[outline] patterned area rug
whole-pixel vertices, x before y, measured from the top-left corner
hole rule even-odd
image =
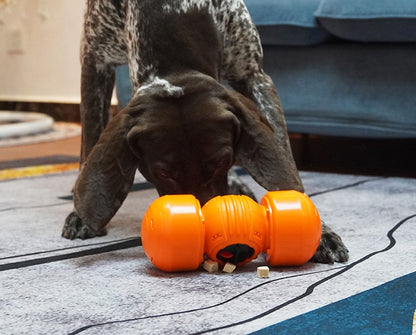
[[[77,173],[73,171],[36,177],[0,181],[0,212],[2,232],[0,236],[0,334],[246,334],[254,332],[261,334],[411,334],[416,302],[416,179],[386,178],[301,172],[308,193],[325,221],[342,236],[350,251],[350,261],[345,264],[328,265],[307,263],[299,267],[272,267],[269,279],[259,279],[256,274],[256,267],[265,264],[262,256],[231,274],[221,272],[209,273],[202,269],[186,273],[164,273],[153,267],[140,246],[140,221],[148,206],[158,195],[140,175],[136,176],[135,185],[121,209],[111,222],[106,236],[83,241],[69,241],[60,237],[61,230],[65,217],[72,209],[71,190]],[[244,176],[260,199],[265,192],[248,177]]]

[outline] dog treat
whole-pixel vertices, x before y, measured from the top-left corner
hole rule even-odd
[[[203,267],[207,272],[211,273],[215,272],[219,270],[219,267],[218,262],[214,261],[210,259],[209,259],[204,262]]]
[[[226,263],[223,269],[223,272],[230,273],[234,272],[235,268],[236,270],[236,265],[230,263]]]
[[[257,276],[260,278],[268,278],[269,276],[269,267],[267,266],[261,266],[257,267]]]

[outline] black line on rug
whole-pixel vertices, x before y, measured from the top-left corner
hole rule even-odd
[[[78,334],[88,329],[112,324],[133,322],[147,319],[178,315],[201,311],[214,308],[223,305],[244,295],[262,286],[282,280],[330,271],[339,270],[335,273],[316,282],[307,288],[304,293],[277,306],[262,313],[248,319],[227,325],[205,330],[193,334],[202,334],[234,327],[259,319],[275,312],[280,309],[285,307],[306,297],[313,293],[314,289],[318,286],[340,275],[377,254],[385,252],[393,248],[396,243],[396,241],[393,236],[394,233],[398,228],[411,219],[416,217],[416,214],[412,214],[399,222],[386,234],[390,242],[386,248],[373,252],[350,264],[326,270],[319,271],[289,276],[267,281],[261,284],[255,286],[241,293],[222,302],[209,306],[182,311],[142,317],[112,321],[96,324],[88,325],[69,333],[69,335]]]
[[[64,251],[69,250],[85,248],[90,248],[96,246],[103,245],[107,245],[117,243],[139,238],[140,237],[131,237],[123,239],[108,241],[103,242],[74,246],[62,248],[49,250],[35,252],[10,256],[0,258],[0,262],[1,261],[9,259],[13,259],[31,256],[45,254]]]
[[[239,322],[206,330],[200,332],[194,333],[192,335],[209,333],[210,332],[221,330],[233,327],[257,320],[262,318],[279,310],[312,294],[315,288],[324,283],[338,276],[351,269],[357,265],[362,263],[372,257],[376,255],[387,251],[393,248],[396,243],[396,241],[393,236],[394,232],[406,222],[416,217],[416,214],[414,214],[405,218],[396,224],[387,234],[387,236],[390,242],[388,246],[381,250],[375,251],[348,265],[347,265],[339,271],[331,275],[316,282],[308,287],[304,293],[286,302],[264,312],[248,319]]]
[[[59,203],[55,203],[48,205],[44,205],[22,206],[10,207],[8,208],[0,209],[0,212],[11,211],[11,210],[22,209],[50,207],[58,206],[63,205],[67,205],[67,202],[61,202]],[[151,183],[147,182],[139,182],[141,183],[136,183],[132,185],[130,192],[136,192],[145,190],[154,189],[154,187]],[[73,199],[73,195],[71,194],[72,195],[60,196],[59,195],[58,199],[68,201],[72,201]]]
[[[347,266],[341,266],[334,268],[328,269],[299,274],[292,275],[271,280],[266,281],[260,284],[256,285],[245,291],[222,302],[207,306],[188,310],[167,313],[147,316],[135,318],[120,320],[110,321],[102,323],[88,325],[78,329],[68,334],[69,335],[78,334],[88,329],[112,324],[132,322],[155,318],[185,314],[206,310],[221,306],[238,298],[256,289],[271,283],[288,279],[296,278],[316,274],[334,271],[343,268]]]
[[[378,181],[380,180],[390,178],[388,177],[381,177],[377,178],[373,178],[364,180],[349,184],[334,188],[321,191],[309,194],[308,195],[309,197],[313,197],[315,196],[324,194],[329,193],[335,191],[342,190],[350,188],[364,184],[369,182]]]
[[[141,246],[141,238],[137,237],[138,238],[132,238],[128,240],[101,247],[85,250],[66,254],[34,259],[30,260],[10,263],[0,265],[0,272],[10,270],[54,262],[87,256],[95,255],[99,254],[131,248]]]

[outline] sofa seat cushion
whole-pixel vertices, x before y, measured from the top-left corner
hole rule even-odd
[[[296,45],[300,46],[317,44],[326,41],[331,35],[317,24],[314,13],[318,7],[321,0],[244,0],[245,3],[259,31],[263,45]]]
[[[397,0],[393,1],[389,0],[322,0],[315,14],[316,17],[322,26],[335,36],[342,38],[356,41],[371,42],[416,42],[416,0]]]

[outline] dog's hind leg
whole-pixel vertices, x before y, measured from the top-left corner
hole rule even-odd
[[[125,48],[124,41],[122,37],[123,27],[123,11],[124,1],[111,1],[89,0],[87,6],[84,24],[83,34],[81,44],[81,104],[80,109],[82,128],[81,163],[84,163],[105,127],[110,117],[109,111],[113,89],[115,82],[115,66],[126,62]]]
[[[82,127],[81,164],[85,162],[88,156],[108,122],[109,118],[109,111],[115,79],[115,67],[110,64],[103,64],[98,62],[94,54],[90,52],[84,52],[82,56],[81,91],[81,99],[80,112]]]
[[[267,189],[271,189],[278,184],[278,189],[294,189],[303,192],[304,188],[296,167],[289,141],[285,120],[278,96],[272,80],[268,75],[264,73],[262,65],[263,59],[263,51],[258,33],[254,24],[251,19],[245,7],[242,2],[239,8],[239,15],[233,17],[226,27],[225,36],[223,61],[222,68],[224,77],[233,88],[240,93],[254,102],[273,128],[276,141],[278,148],[278,157],[273,166],[264,166],[270,176],[275,175],[276,177],[272,183],[263,183],[262,186]],[[256,179],[256,172],[248,171],[260,184],[260,181]]]

